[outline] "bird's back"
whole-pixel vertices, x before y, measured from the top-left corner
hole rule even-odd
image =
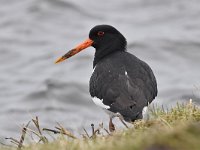
[[[142,117],[142,109],[146,106],[153,101],[153,100],[157,95],[157,85],[156,80],[152,71],[150,67],[144,62],[139,59],[133,55],[127,52],[121,51],[123,52],[116,52],[108,55],[96,64],[95,68],[90,80],[90,92],[91,96],[102,100],[103,104],[111,111],[115,113],[119,113],[123,116],[126,121],[133,121]]]

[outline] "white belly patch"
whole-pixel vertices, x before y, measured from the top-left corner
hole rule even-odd
[[[110,106],[103,104],[103,99],[100,99],[96,97],[92,97],[93,102],[98,106],[102,108],[109,109],[110,107]]]

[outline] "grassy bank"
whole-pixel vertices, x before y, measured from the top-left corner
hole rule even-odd
[[[30,145],[24,147],[21,149],[28,150],[56,150],[54,149],[65,150],[69,149],[72,150],[103,150],[107,149],[112,150],[200,150],[200,109],[196,106],[191,103],[179,105],[178,103],[176,107],[167,111],[161,109],[155,108],[151,110],[151,119],[148,121],[138,121],[133,124],[129,129],[118,130],[114,133],[105,133],[105,129],[103,134],[100,130],[100,134],[94,134],[90,138],[85,132],[84,138],[80,138],[70,137],[70,133],[66,136],[62,134],[55,140],[51,142],[43,141],[43,145],[41,141],[39,144],[34,143]],[[0,149],[14,149],[10,148],[3,147]]]

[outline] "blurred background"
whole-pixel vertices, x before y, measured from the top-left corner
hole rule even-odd
[[[91,123],[109,122],[106,114],[92,102],[89,93],[89,79],[93,70],[92,65],[94,52],[94,48],[90,48],[60,64],[55,65],[54,61],[75,46],[87,38],[90,29],[94,26],[100,24],[110,24],[117,28],[127,39],[129,52],[135,55],[149,64],[153,70],[157,79],[159,94],[154,103],[162,104],[170,107],[178,101],[188,101],[191,97],[195,103],[200,103],[200,11],[200,0],[183,0],[179,1],[169,0],[105,0],[98,1],[90,0],[14,0],[0,0],[0,105],[0,138],[19,135],[21,129],[21,125],[28,122],[34,116],[39,116],[42,127],[54,127],[57,121],[69,129],[78,130],[83,127],[90,128]]]

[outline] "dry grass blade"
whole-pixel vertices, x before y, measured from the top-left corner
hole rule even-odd
[[[38,144],[41,140],[43,143],[48,143],[48,140],[45,136],[41,135],[35,131],[29,128],[26,129],[38,137],[39,139]],[[33,140],[33,137],[32,138]]]
[[[9,142],[16,144],[18,146],[20,142],[17,140],[11,137],[9,138],[4,138],[7,140],[12,140]]]
[[[78,138],[74,136],[71,132],[67,130],[58,123],[57,123],[59,127],[54,127],[57,129],[63,134],[64,134],[72,138],[76,139]]]
[[[127,128],[129,128],[127,124],[125,123],[121,117],[119,117],[119,118],[123,125]]]
[[[85,128],[83,128],[84,132],[85,132],[87,137],[89,138],[90,137],[88,133]]]
[[[32,121],[36,127],[39,133],[39,136],[34,130],[34,133],[32,129],[32,132],[37,135],[40,139],[39,142],[42,141],[43,143],[47,143],[48,141],[48,139],[44,136],[43,135],[40,128],[38,117],[37,118],[37,115],[35,119],[32,119]]]
[[[100,134],[100,130],[103,129],[103,123],[100,123],[99,126],[94,132],[95,136],[97,134]]]
[[[94,124],[91,124],[92,130],[92,135],[90,136],[84,127],[83,129],[85,133],[85,135],[82,134],[83,138],[95,138],[97,135],[98,133],[100,135],[101,133],[103,137],[103,132],[101,132],[101,129],[106,131],[106,132],[109,136],[110,134],[107,129],[106,130],[103,126],[103,123],[100,123],[98,128],[96,129],[94,128]]]
[[[73,134],[62,127],[55,127],[57,130],[47,128],[43,128],[44,131],[54,132],[52,133],[57,134],[63,134],[68,136],[69,137],[76,139],[77,137],[76,138]]]
[[[33,122],[38,130],[38,131],[40,134],[41,136],[42,134],[42,133],[40,129],[38,118],[36,115],[36,119],[32,119]]]
[[[13,141],[9,141],[12,143],[17,146],[19,145],[19,144]]]
[[[41,130],[46,131],[53,132],[55,134],[61,134],[61,132],[53,129],[44,128]]]
[[[104,132],[105,130],[107,134],[110,135],[111,135],[107,129],[106,128],[102,128],[104,129]]]
[[[99,128],[95,130],[94,132],[95,136],[96,134],[100,134],[100,129]]]
[[[38,137],[41,138],[41,135],[35,131],[29,128],[26,129]]]
[[[158,118],[166,125],[168,125],[166,126],[170,129],[172,129],[172,126],[164,119],[162,118]]]
[[[86,135],[82,134],[81,134],[83,139],[87,140],[88,138]]]
[[[8,147],[12,147],[12,145],[8,145],[4,143],[3,144],[0,140],[0,144],[3,146]]]
[[[25,137],[27,129],[28,125],[29,127],[30,121],[26,124],[27,125],[23,127],[22,130],[22,134],[19,142],[18,149],[21,149],[22,148]]]

